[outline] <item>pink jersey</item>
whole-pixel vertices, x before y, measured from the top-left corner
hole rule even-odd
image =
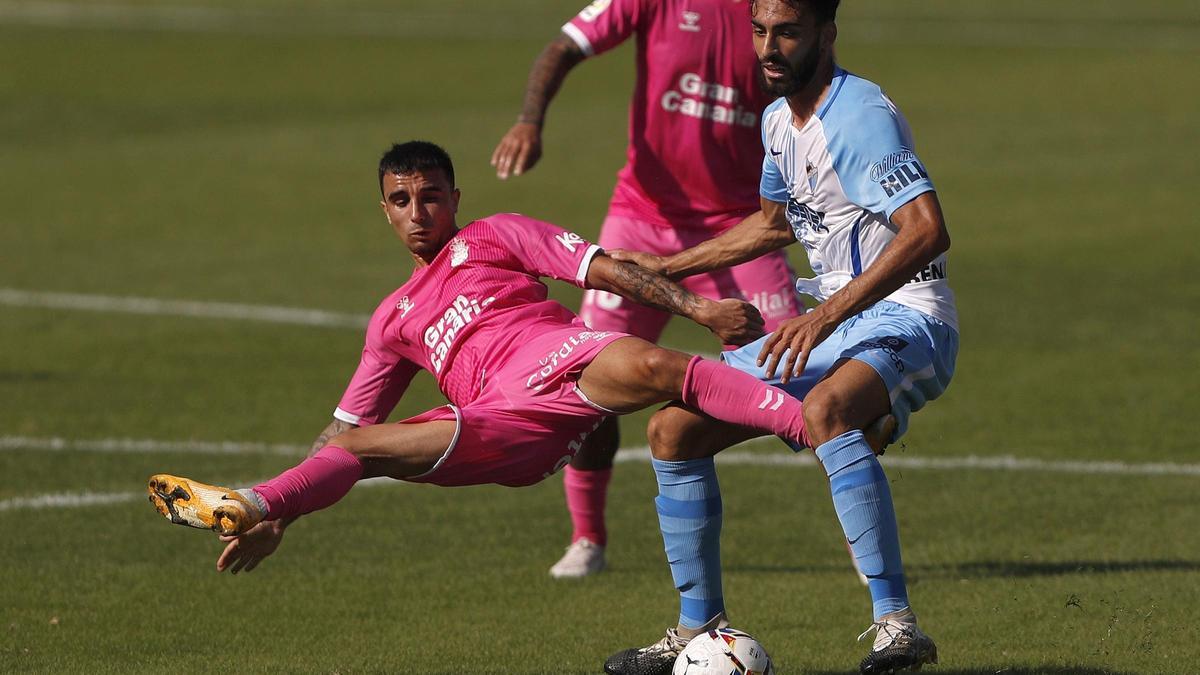
[[[550,277],[583,286],[589,264],[600,249],[576,235],[548,223],[516,214],[500,214],[468,223],[426,267],[415,270],[411,279],[381,302],[369,322],[361,361],[334,414],[339,419],[363,426],[384,421],[420,368],[433,373],[443,394],[455,405],[464,406],[478,396],[489,371],[498,370],[512,352],[547,330],[584,325],[569,309],[547,298],[547,289],[538,277]]]
[[[773,98],[759,90],[757,58],[753,48],[748,2],[739,0],[595,0],[562,28],[588,55],[604,53],[632,35],[637,35],[637,81],[631,105],[627,162],[619,173],[608,213],[667,226],[706,227],[721,231],[758,209],[763,152],[759,126],[760,113]]]

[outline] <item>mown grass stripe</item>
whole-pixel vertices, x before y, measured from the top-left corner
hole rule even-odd
[[[0,288],[0,304],[11,306],[103,312],[111,312],[216,319],[242,320],[324,327],[364,329],[368,319],[366,315],[342,313],[311,309],[221,302],[175,300],[22,290],[9,288]]]
[[[1200,476],[1200,464],[1162,463],[1132,463],[1113,461],[1048,460],[1007,455],[922,458],[893,455],[884,456],[883,463],[890,468],[917,470],[973,470],[982,471],[1159,476]],[[307,449],[301,446],[247,442],[161,441],[145,439],[117,439],[77,440],[6,436],[0,438],[0,450],[80,451],[91,452],[171,452],[229,454],[275,454],[301,456]],[[142,497],[142,492],[83,493],[53,493],[0,500],[0,512],[16,510],[33,510],[116,504]],[[722,465],[785,467],[813,466],[816,462],[811,454],[766,454],[735,450],[719,454],[717,460]],[[647,446],[620,450],[615,461],[622,463],[649,463],[650,455]],[[373,479],[363,483],[386,484],[394,482],[387,479]]]

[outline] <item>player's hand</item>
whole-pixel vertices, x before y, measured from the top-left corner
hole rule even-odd
[[[765,342],[756,362],[760,367],[767,363],[766,378],[773,378],[781,360],[786,355],[780,377],[781,383],[786,383],[793,377],[799,377],[803,372],[811,351],[834,331],[838,323],[826,320],[818,309],[803,315],[783,321]]]
[[[755,305],[736,299],[728,298],[711,303],[713,309],[706,313],[704,324],[721,340],[723,344],[741,346],[756,340],[764,335],[764,320]]]
[[[217,560],[217,569],[220,573],[228,568],[234,576],[240,571],[250,572],[265,558],[275,552],[282,540],[285,527],[277,521],[262,521],[240,536],[221,536],[220,540],[228,544]]]
[[[504,135],[494,151],[491,160],[491,165],[496,168],[497,178],[504,180],[513,175],[519,175],[532,168],[539,160],[542,154],[541,134],[539,125],[525,122],[518,122]]]
[[[660,274],[665,275],[666,266],[665,261],[662,257],[647,253],[636,251],[632,251],[621,249],[606,249],[605,253],[615,260],[631,263]]]

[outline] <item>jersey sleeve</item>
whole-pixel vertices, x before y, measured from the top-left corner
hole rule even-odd
[[[576,234],[549,223],[518,214],[498,214],[479,221],[472,225],[484,225],[493,239],[507,250],[509,259],[514,268],[538,277],[546,277],[564,281],[583,288],[591,260],[603,250]]]
[[[368,328],[366,340],[359,364],[334,412],[334,418],[359,426],[371,425],[385,421],[397,404],[413,378],[420,369],[418,365],[396,354],[384,347],[382,339],[382,324],[374,318]]]
[[[849,113],[823,120],[826,127],[832,164],[845,193],[852,202],[863,208],[890,218],[895,211],[922,193],[935,190],[923,165],[915,153],[911,131],[904,117],[890,100],[881,92],[856,106],[843,106]]]
[[[562,31],[574,41],[587,56],[598,55],[620,44],[637,30],[646,13],[647,0],[594,0],[562,27]]]

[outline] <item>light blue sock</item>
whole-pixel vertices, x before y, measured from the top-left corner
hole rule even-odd
[[[898,530],[890,489],[885,472],[859,430],[855,430],[836,437],[817,447],[815,451],[829,477],[834,506],[859,567],[868,580],[875,620],[909,606],[901,558]]]
[[[720,533],[722,521],[722,503],[713,458],[681,461],[652,461],[659,487],[659,495],[655,501],[667,557],[675,584],[681,595],[680,626],[697,629],[724,610],[721,580],[720,553]]]

